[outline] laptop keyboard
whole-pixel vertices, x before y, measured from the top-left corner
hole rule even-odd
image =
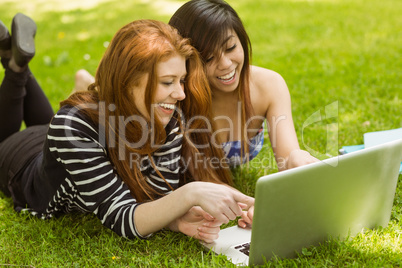
[[[248,256],[249,256],[250,244],[250,242],[243,244],[233,247],[236,249]]]

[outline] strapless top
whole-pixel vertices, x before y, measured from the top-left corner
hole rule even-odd
[[[223,149],[225,156],[229,161],[229,165],[232,167],[235,167],[245,163],[247,160],[251,161],[255,157],[256,157],[261,150],[264,142],[264,129],[262,125],[258,132],[253,138],[249,140],[249,150],[248,155],[244,155],[242,160],[241,157],[241,141],[231,141],[222,143]]]

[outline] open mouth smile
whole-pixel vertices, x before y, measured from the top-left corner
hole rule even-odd
[[[234,81],[235,75],[236,70],[234,70],[228,74],[225,74],[227,75],[216,77],[220,80],[226,83],[231,82],[233,79]]]
[[[159,106],[165,109],[170,110],[174,110],[176,106],[174,104],[158,103]]]

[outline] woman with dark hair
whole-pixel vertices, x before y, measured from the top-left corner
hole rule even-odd
[[[223,0],[191,0],[180,7],[170,19],[169,24],[175,27],[183,37],[190,39],[192,44],[200,53],[203,60],[208,80],[212,90],[212,114],[214,123],[217,130],[217,146],[222,146],[232,165],[238,165],[255,157],[261,149],[263,142],[262,124],[266,119],[270,140],[279,170],[287,169],[313,162],[318,161],[304,150],[300,150],[292,119],[290,95],[285,82],[278,73],[264,68],[250,65],[251,59],[251,43],[240,18],[234,9]]]
[[[42,218],[49,218],[59,214],[75,211],[95,214],[105,226],[122,236],[145,238],[154,232],[166,227],[208,242],[217,238],[220,225],[246,213],[241,210],[250,208],[255,200],[228,186],[232,179],[228,169],[197,165],[196,154],[206,158],[223,157],[222,152],[210,145],[199,148],[198,144],[206,144],[213,133],[194,131],[205,126],[205,119],[210,111],[211,95],[198,52],[169,25],[151,20],[139,20],[125,25],[114,36],[99,65],[94,82],[87,91],[77,92],[61,103],[61,107],[54,116],[50,105],[27,65],[35,53],[34,38],[37,25],[24,14],[18,14],[12,19],[12,36],[0,21],[0,54],[5,73],[0,89],[0,189],[12,198],[16,212],[26,210]],[[19,131],[22,121],[27,125],[26,130]],[[187,123],[186,117],[200,118]]]

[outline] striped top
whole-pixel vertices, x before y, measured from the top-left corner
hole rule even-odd
[[[136,229],[134,222],[134,213],[139,203],[131,195],[127,186],[115,171],[109,159],[107,149],[104,143],[104,135],[101,135],[98,127],[75,109],[65,106],[58,111],[50,124],[43,150],[29,165],[25,170],[23,175],[25,188],[23,193],[28,208],[15,208],[20,211],[25,209],[42,218],[48,218],[60,213],[68,213],[74,211],[93,213],[101,220],[102,224],[122,236],[130,238],[138,237],[143,238]],[[152,159],[163,176],[173,189],[178,188],[180,181],[180,163],[182,140],[182,134],[178,133],[179,129],[177,120],[173,118],[165,128],[167,136],[165,144],[155,152]],[[150,163],[148,157],[133,156],[128,161],[139,167],[146,181],[161,193],[167,194],[172,190],[164,180],[160,178]]]

